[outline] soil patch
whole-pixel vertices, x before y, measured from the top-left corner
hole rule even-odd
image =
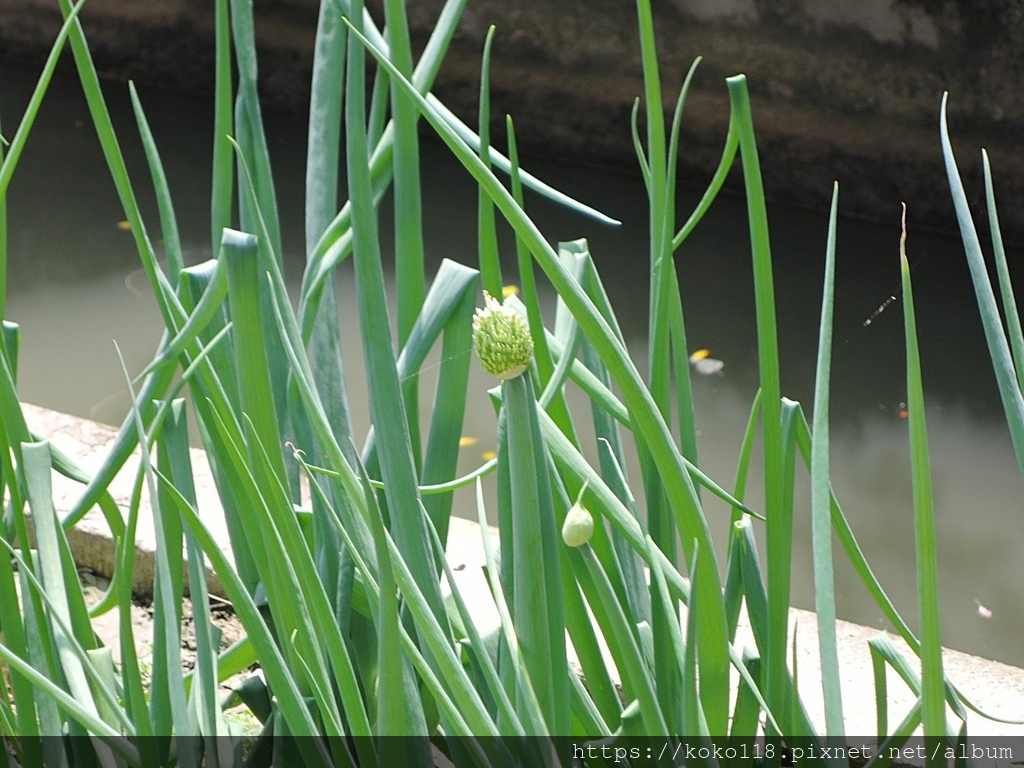
[[[135,640],[135,650],[141,666],[144,670],[151,665],[153,656],[154,624],[154,607],[151,597],[136,597],[131,608],[132,633]],[[245,636],[246,632],[229,602],[212,596],[204,616],[220,630],[220,650],[224,650]],[[182,672],[187,675],[196,665],[195,607],[187,596],[182,603],[181,651]],[[115,662],[120,662],[120,616],[116,608],[92,620],[94,629],[104,644],[112,649]],[[90,607],[98,603],[109,586],[109,580],[86,569],[79,570],[87,603]],[[248,675],[247,671],[224,681],[221,685],[222,693],[227,694]]]

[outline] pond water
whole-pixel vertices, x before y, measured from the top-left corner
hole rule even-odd
[[[116,340],[132,373],[144,367],[154,350],[162,328],[129,234],[117,226],[123,217],[75,79],[57,76],[9,192],[8,318],[21,324],[23,335],[19,382],[22,400],[110,423],[121,423],[128,402],[112,340]],[[916,230],[911,199],[909,252],[914,275],[936,499],[944,645],[1024,666],[1022,485],[1005,425],[959,240]],[[899,200],[893,200],[892,222],[882,227],[844,219],[839,226],[832,418],[832,470],[835,489],[874,570],[901,612],[916,626],[915,568],[907,424],[901,416],[905,394],[901,303],[896,299],[876,315],[898,286]],[[690,349],[706,348],[725,363],[720,375],[694,377],[701,468],[729,488],[757,377],[753,294],[743,201],[723,197],[681,250],[678,259]],[[646,215],[642,184],[638,178],[527,160],[526,166],[553,185],[624,221],[623,227],[611,229],[532,197],[527,204],[552,242],[586,236],[632,349],[644,355],[647,280]],[[772,229],[784,394],[811,407],[827,213],[773,206],[769,212]],[[212,121],[207,99],[141,88],[141,94],[163,158],[190,261],[209,258],[209,143]],[[444,256],[469,264],[475,257],[475,187],[442,148],[427,140],[423,148],[427,238],[431,270]],[[299,116],[269,115],[268,129],[282,215],[288,275],[296,281],[302,269],[302,203],[305,127]],[[155,231],[157,217],[124,85],[108,84],[105,89],[141,203]],[[475,372],[466,433],[480,438],[478,445],[464,450],[463,469],[471,469],[494,443],[493,414],[485,394],[492,381]],[[873,627],[885,623],[837,548],[838,610],[841,617]],[[798,536],[793,595],[799,607],[813,608],[807,482],[796,499]],[[12,133],[34,84],[33,72],[0,66],[0,113],[6,133]],[[359,429],[366,429],[358,340],[350,340],[345,351]],[[683,191],[679,218],[683,221],[702,190]],[[350,282],[339,286],[342,311],[355,314]],[[728,513],[709,501],[719,539]],[[1022,253],[1010,253],[1021,286]],[[392,226],[384,204],[381,231]],[[759,510],[763,501],[753,492],[748,501]],[[515,258],[506,235],[504,253]]]

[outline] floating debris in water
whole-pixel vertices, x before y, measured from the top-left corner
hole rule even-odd
[[[131,228],[131,223],[127,220],[122,220],[117,222],[115,226],[122,231],[129,231]]]
[[[465,447],[472,446],[478,444],[479,440],[478,438],[471,436],[462,436],[459,440],[459,447]]]
[[[515,296],[519,294],[519,286],[512,284],[503,286],[502,290],[503,298],[507,298],[511,296]]]
[[[486,451],[481,454],[481,456],[485,461],[489,461],[497,456],[494,451]]]
[[[704,375],[709,375],[720,374],[724,367],[724,361],[710,357],[711,353],[709,349],[699,349],[689,356],[689,361],[697,373]]]
[[[992,611],[981,603],[978,599],[974,599],[977,606],[978,615],[984,619],[991,619],[993,615]]]

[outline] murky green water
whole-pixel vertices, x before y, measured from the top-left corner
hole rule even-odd
[[[9,192],[9,318],[21,324],[24,338],[19,381],[22,400],[115,424],[128,406],[113,343],[115,339],[133,373],[149,362],[162,327],[128,234],[117,227],[122,215],[74,79],[57,78]],[[914,268],[937,506],[944,645],[1024,665],[1024,614],[1019,610],[1024,589],[1024,506],[1021,481],[1005,426],[959,241],[916,231],[911,200],[909,251]],[[896,299],[868,325],[863,324],[896,290],[899,200],[894,200],[892,224],[878,227],[845,220],[840,223],[832,420],[833,483],[863,549],[901,612],[915,616],[913,528],[906,421],[900,418],[905,389],[901,305]],[[752,286],[742,200],[722,199],[678,255],[690,348],[709,348],[725,365],[720,375],[694,378],[702,468],[728,487],[755,386],[757,368]],[[553,241],[587,237],[633,350],[645,352],[646,216],[639,179],[528,162],[541,177],[627,223],[614,231],[535,199],[529,203],[541,228]],[[827,214],[773,207],[771,216],[784,393],[811,405]],[[204,99],[140,89],[167,171],[188,256],[193,262],[209,258],[209,142],[212,120]],[[445,257],[471,264],[475,249],[475,187],[441,149],[428,142],[424,147],[427,244],[433,265]],[[269,130],[290,276],[301,274],[304,126],[298,117],[270,116]],[[157,225],[145,164],[128,109],[125,87],[109,84],[107,91],[139,197],[155,231]],[[484,392],[492,382],[474,373],[472,410],[465,430],[481,442],[464,450],[463,469],[470,469],[493,444],[493,414]],[[881,628],[883,620],[849,567],[839,562],[839,616]],[[798,548],[794,582],[795,604],[813,607],[807,495],[797,499]],[[0,115],[11,133],[32,88],[32,73],[0,67]],[[354,338],[345,349],[360,430],[366,428],[360,351]],[[342,311],[354,313],[351,285],[339,286]],[[699,193],[687,191],[680,209],[687,212]],[[1022,285],[1022,252],[1011,253]],[[726,510],[709,502],[709,513],[725,520]],[[756,492],[749,503],[761,508]]]

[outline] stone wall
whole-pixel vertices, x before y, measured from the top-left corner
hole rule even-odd
[[[748,74],[767,190],[774,197],[824,208],[834,179],[840,180],[843,212],[894,222],[905,199],[917,225],[954,228],[937,133],[941,93],[950,91],[950,127],[970,197],[981,201],[980,147],[987,147],[992,158],[1002,219],[1012,242],[1024,232],[1024,7],[1015,0],[662,0],[654,4],[664,84],[673,93],[696,55],[704,57],[686,108],[682,178],[703,184],[719,158],[728,116],[724,78],[739,71]],[[489,24],[497,25],[492,76],[496,131],[506,111],[515,116],[520,143],[525,149],[578,161],[633,168],[635,163],[628,125],[633,99],[642,92],[634,3],[623,0],[470,0],[436,93],[469,120],[476,109],[480,50]],[[173,87],[207,90],[211,85],[212,4],[204,0],[91,0],[81,15],[99,68],[109,76],[161,82]],[[270,103],[293,109],[304,108],[317,6],[315,0],[264,0],[256,3],[263,89]],[[0,4],[0,57],[40,61],[60,22],[53,0],[3,0]],[[416,0],[408,5],[415,36],[421,45],[443,0]]]

